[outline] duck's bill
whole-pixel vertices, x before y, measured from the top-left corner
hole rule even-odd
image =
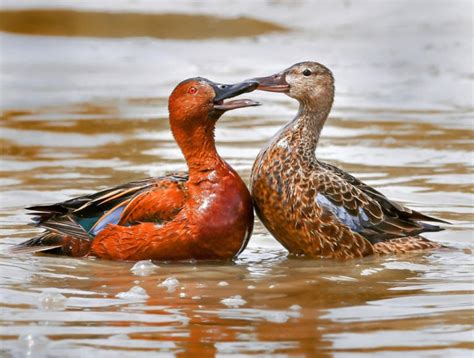
[[[285,93],[289,91],[290,87],[285,78],[285,73],[279,73],[267,77],[263,77],[255,78],[249,81],[254,81],[258,83],[257,89],[260,90],[272,92],[281,92]]]
[[[260,105],[261,104],[253,100],[245,99],[233,100],[224,102],[224,100],[237,96],[243,93],[251,92],[257,88],[258,84],[256,81],[251,80],[233,84],[221,84],[213,83],[213,87],[216,94],[214,101],[214,109],[221,111],[225,111],[234,109]]]
[[[243,93],[250,92],[256,89],[258,85],[257,81],[251,80],[246,81],[234,84],[227,84],[211,83],[214,89],[216,96],[215,94],[214,102],[219,102],[225,99],[231,98],[239,95]]]
[[[240,99],[236,100],[232,100],[224,102],[225,101],[216,102],[218,103],[214,104],[214,109],[222,111],[232,110],[235,109],[247,107],[258,106],[262,104],[258,102],[248,99]]]

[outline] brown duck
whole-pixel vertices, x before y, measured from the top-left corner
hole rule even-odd
[[[280,73],[267,77],[257,78],[260,90],[284,93],[299,101],[299,109],[295,118],[278,132],[258,155],[253,167],[251,177],[251,189],[257,214],[263,223],[273,235],[290,253],[312,257],[347,259],[376,254],[402,253],[414,250],[440,248],[440,244],[428,240],[418,235],[424,232],[432,232],[444,230],[438,226],[427,224],[423,222],[447,222],[423,214],[390,200],[378,191],[337,167],[319,160],[315,153],[320,134],[332,106],[334,95],[334,80],[330,70],[317,62],[303,62],[294,65]]]

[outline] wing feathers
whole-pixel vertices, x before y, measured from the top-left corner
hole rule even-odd
[[[354,177],[338,168],[326,163],[318,162],[321,168],[312,178],[313,186],[318,194],[316,200],[319,205],[332,212],[341,222],[360,234],[373,243],[379,242],[401,237],[418,235],[423,232],[440,231],[444,229],[438,226],[421,223],[425,221],[448,223],[443,220],[431,217],[405,207],[399,203],[388,199],[381,193],[365,184]]]
[[[99,231],[110,223],[119,223],[122,213],[134,198],[140,194],[151,190],[159,184],[165,186],[174,183],[176,191],[183,190],[183,183],[188,180],[187,175],[172,174],[174,175],[155,178],[149,178],[106,189],[96,193],[75,198],[59,203],[51,205],[35,205],[26,209],[33,211],[28,215],[33,215],[32,221],[35,225],[47,229],[43,234],[14,247],[10,252],[26,252],[49,251],[62,248],[63,252],[69,251],[73,254],[75,250],[82,253],[82,251]],[[66,242],[73,242],[72,249],[63,246]],[[177,212],[180,208],[172,207],[169,212]],[[172,200],[165,204],[172,205]],[[161,188],[157,188],[158,193]]]

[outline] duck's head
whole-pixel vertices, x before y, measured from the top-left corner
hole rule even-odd
[[[193,124],[198,125],[204,123],[214,123],[224,112],[235,109],[260,105],[258,102],[248,99],[242,99],[226,101],[225,100],[239,95],[246,92],[250,92],[256,89],[259,84],[255,81],[251,80],[233,84],[222,84],[213,82],[204,78],[197,77],[185,80],[178,84],[170,96],[168,105],[171,119],[176,122],[182,122],[182,124]]]
[[[318,102],[325,98],[330,99],[331,103],[334,95],[334,80],[331,71],[320,63],[308,61],[298,63],[279,73],[266,77],[262,77],[253,79],[259,84],[257,89],[272,92],[282,92],[293,98],[297,99],[301,103],[305,103],[309,104]]]

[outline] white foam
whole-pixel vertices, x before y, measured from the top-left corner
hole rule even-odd
[[[132,267],[130,271],[135,275],[138,276],[148,276],[158,269],[159,267],[155,265],[150,261],[152,260],[143,260],[135,263],[133,267]]]
[[[179,280],[173,277],[168,277],[162,282],[157,286],[162,287],[166,287],[169,293],[170,292],[174,292],[176,289],[180,284]]]
[[[147,293],[146,290],[139,286],[133,286],[129,291],[123,292],[118,293],[115,297],[122,298],[120,299],[135,300],[144,300],[150,297]]]
[[[235,295],[237,296],[232,296],[228,298],[222,299],[220,302],[228,307],[238,307],[246,304],[248,302],[239,295]]]

